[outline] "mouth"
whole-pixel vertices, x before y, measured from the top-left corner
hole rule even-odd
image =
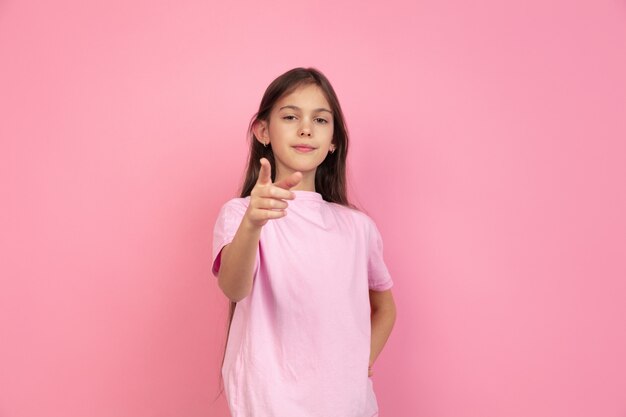
[[[293,146],[293,148],[300,152],[304,152],[305,153],[313,151],[315,148],[312,147],[308,145],[297,145]]]

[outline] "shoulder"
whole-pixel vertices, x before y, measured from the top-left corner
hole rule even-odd
[[[248,207],[250,199],[249,197],[242,198],[236,197],[237,198],[232,198],[223,203],[219,210],[218,214],[218,218],[238,218],[244,215]]]
[[[227,201],[222,205],[221,210],[231,210],[246,209],[248,206],[250,201],[250,197],[241,198],[239,197],[234,197],[236,198],[232,198]]]

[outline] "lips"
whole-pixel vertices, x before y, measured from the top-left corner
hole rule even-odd
[[[301,152],[309,152],[315,149],[312,146],[304,144],[296,144],[298,145],[294,145],[293,148]]]

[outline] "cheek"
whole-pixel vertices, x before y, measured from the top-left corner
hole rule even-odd
[[[287,133],[292,129],[289,125],[283,124],[277,124],[272,131],[274,135],[283,135]]]
[[[332,140],[334,134],[334,130],[332,126],[328,129],[328,134],[327,132],[328,137]]]

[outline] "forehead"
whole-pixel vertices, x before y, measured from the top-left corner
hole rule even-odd
[[[309,84],[300,86],[290,93],[285,95],[278,100],[275,107],[278,109],[283,106],[288,105],[294,105],[303,109],[308,110],[322,107],[331,108],[321,88],[315,84]]]

